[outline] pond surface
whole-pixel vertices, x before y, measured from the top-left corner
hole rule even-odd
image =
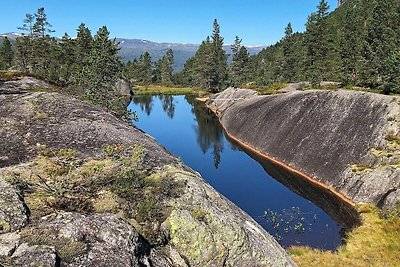
[[[296,194],[271,177],[260,164],[227,139],[218,119],[205,108],[203,104],[196,102],[193,96],[143,96],[135,97],[129,106],[129,109],[136,112],[139,119],[136,126],[153,136],[161,144],[178,157],[187,165],[201,174],[205,180],[209,183],[218,191],[250,215],[285,247],[293,245],[305,245],[316,248],[333,250],[340,244],[341,236],[341,229],[334,220],[321,209],[308,200]]]

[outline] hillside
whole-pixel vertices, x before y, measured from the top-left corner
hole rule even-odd
[[[332,12],[328,12],[325,6],[319,6],[320,9],[309,15],[305,33],[292,33],[290,29],[282,40],[267,48],[251,58],[249,81],[262,85],[266,85],[276,82],[286,82],[309,81],[316,85],[321,81],[340,81],[349,86],[360,86],[380,89],[386,93],[399,91],[398,71],[400,42],[399,20],[398,16],[400,8],[399,2],[394,0],[377,1],[355,0],[349,0]]]

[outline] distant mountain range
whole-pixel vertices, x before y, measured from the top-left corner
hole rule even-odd
[[[177,72],[182,69],[186,61],[195,54],[199,46],[198,44],[170,43],[159,43],[146,40],[138,39],[127,39],[117,38],[116,40],[119,44],[120,49],[119,53],[125,62],[139,58],[145,51],[149,52],[151,56],[153,61],[157,61],[159,59],[171,48],[174,52],[175,60],[175,64],[174,68]],[[246,46],[250,54],[253,55],[258,53],[267,46]],[[13,32],[8,33],[0,34],[0,38],[8,37],[10,40],[14,40],[18,37],[22,36],[21,34]],[[224,48],[227,54],[231,54],[230,45],[225,45]]]
[[[133,60],[140,57],[145,51],[149,52],[151,56],[153,61],[160,59],[170,48],[174,51],[175,63],[174,69],[180,71],[183,67],[185,62],[191,57],[195,54],[199,46],[198,44],[170,43],[159,43],[146,40],[136,39],[124,39],[116,38],[117,42],[119,42],[120,50],[120,54],[124,61]],[[251,56],[258,53],[266,46],[246,46]],[[231,45],[225,45],[224,48],[227,54],[231,54]]]

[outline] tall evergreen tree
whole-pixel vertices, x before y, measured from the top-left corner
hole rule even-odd
[[[364,79],[366,85],[374,87],[382,85],[385,77],[385,63],[396,50],[398,46],[397,34],[395,29],[393,27],[395,15],[393,5],[394,2],[390,0],[381,0],[376,2],[376,4],[373,10],[372,15],[368,22],[366,39],[363,52],[364,64],[363,81]]]
[[[31,51],[32,47],[31,45],[31,41],[29,37],[24,36],[16,39],[15,50],[15,61],[16,65],[20,70],[24,72],[28,72],[30,71],[30,67],[31,55],[32,55]]]
[[[217,92],[223,89],[225,83],[227,78],[227,56],[223,48],[224,40],[220,33],[220,27],[218,23],[217,19],[215,19],[213,25],[213,32],[211,37],[212,41],[212,68],[209,86],[210,87],[206,88],[212,92]]]
[[[232,52],[233,56],[232,63],[230,68],[231,84],[232,86],[237,87],[241,86],[242,84],[246,82],[247,76],[249,56],[247,49],[243,46],[241,44],[242,40],[237,36],[236,36],[234,44],[231,47]]]
[[[353,4],[346,3],[344,7],[346,12],[344,22],[344,26],[340,41],[340,52],[342,64],[342,81],[346,84],[355,84],[358,74],[360,66],[361,52],[360,54],[363,37],[363,29],[359,15],[358,17],[356,6]]]
[[[171,84],[172,82],[173,71],[174,59],[174,54],[172,49],[169,49],[166,54],[161,58],[159,69],[160,67],[160,82],[164,84]]]
[[[386,70],[387,72],[385,78],[386,86],[387,86],[384,91],[384,93],[400,93],[400,49],[399,49],[392,54],[388,60],[386,64]]]
[[[122,63],[118,53],[118,47],[114,40],[110,40],[109,35],[110,34],[106,26],[102,26],[98,31],[94,37],[92,49],[86,60],[83,70],[80,76],[80,85],[88,89],[92,92],[105,88],[107,89],[114,85],[122,68]]]
[[[10,41],[7,37],[5,37],[2,44],[0,48],[0,68],[7,69],[11,67],[14,55],[14,53],[11,42]]]
[[[150,55],[149,52],[145,52],[144,54],[140,56],[138,63],[139,69],[139,74],[138,72],[139,78],[139,80],[145,83],[151,83],[153,79],[152,60]]]
[[[93,38],[90,29],[86,27],[84,23],[81,23],[78,28],[77,31],[77,36],[75,42],[76,52],[76,56],[78,61],[83,61],[86,56],[88,55],[92,48],[93,44]]]
[[[26,14],[23,25],[17,29],[22,30],[27,32],[29,36],[32,36],[33,34],[33,27],[35,20],[35,16],[31,14]]]
[[[325,19],[328,14],[329,6],[326,0],[321,0],[318,6],[318,10],[310,15],[306,24],[307,32],[305,36],[305,40],[307,51],[308,76],[312,85],[319,85],[323,78],[323,74],[325,70],[326,63],[329,46],[328,47],[327,32],[327,26],[325,22]]]
[[[285,29],[285,36],[282,42],[283,42],[283,49],[282,47],[283,55],[283,61],[282,72],[283,80],[287,82],[293,82],[295,74],[295,61],[294,48],[293,35],[293,31],[291,23],[288,23],[287,27]]]
[[[38,9],[34,16],[35,18],[35,22],[32,29],[33,34],[38,37],[43,37],[47,34],[54,32],[55,31],[51,29],[52,27],[52,25],[48,22],[46,12],[45,14],[45,10],[43,7]]]
[[[194,85],[205,88],[210,91],[212,91],[213,85],[213,79],[215,71],[215,65],[213,51],[213,44],[208,36],[205,41],[203,41],[196,52],[194,57],[193,68],[193,75]]]

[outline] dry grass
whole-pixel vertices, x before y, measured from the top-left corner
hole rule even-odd
[[[284,88],[288,86],[288,84],[286,83],[274,83],[268,86],[259,86],[255,83],[248,83],[241,86],[242,88],[255,90],[256,91],[260,93],[258,94],[265,95],[269,95],[281,93],[279,90]]]
[[[361,206],[358,210],[362,213],[363,221],[361,226],[351,231],[346,238],[346,243],[339,248],[337,252],[322,251],[305,247],[293,247],[288,249],[294,261],[300,266],[310,267],[315,266],[327,266],[331,267],[342,266],[356,267],[373,266],[400,266],[400,207],[394,212],[386,213],[376,208],[369,206]]]
[[[134,93],[138,95],[155,95],[159,94],[176,95],[182,95],[191,94],[199,96],[202,96],[206,94],[205,90],[199,88],[183,87],[178,87],[158,85],[145,85],[141,86],[135,86],[134,89]]]

